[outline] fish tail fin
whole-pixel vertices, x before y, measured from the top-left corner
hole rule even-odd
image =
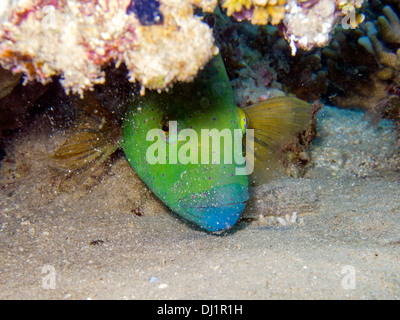
[[[254,164],[254,170],[249,179],[251,184],[261,184],[279,176],[282,172],[282,154],[284,147],[291,143],[296,141],[297,136],[310,126],[313,114],[313,109],[311,105],[297,98],[293,97],[282,96],[268,99],[248,107],[243,108],[248,120],[248,128],[254,130],[252,138],[254,142],[254,146],[246,146],[246,155],[250,161]]]
[[[93,92],[87,92],[84,99],[80,99],[77,103],[77,108],[81,111],[66,140],[55,152],[47,157],[50,163],[58,168],[69,172],[82,170],[83,176],[87,176],[91,172],[110,157],[119,147],[118,143],[121,136],[121,130],[120,126],[112,114],[97,98]]]

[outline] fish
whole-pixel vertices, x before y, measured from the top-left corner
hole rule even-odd
[[[236,105],[232,88],[221,55],[215,55],[190,83],[176,83],[172,89],[160,93],[156,91],[147,91],[144,96],[128,96],[125,102],[126,106],[121,127],[92,95],[85,97],[80,108],[88,109],[89,119],[81,121],[74,132],[52,156],[60,167],[78,169],[89,164],[91,169],[108,158],[116,149],[122,148],[128,163],[154,194],[177,215],[213,234],[226,231],[235,225],[245,208],[250,196],[249,184],[266,182],[278,161],[278,150],[291,141],[310,124],[312,116],[312,108],[310,104],[294,97],[284,96],[271,98],[241,109]],[[97,127],[92,122],[97,118]]]

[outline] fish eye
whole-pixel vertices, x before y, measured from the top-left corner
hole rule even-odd
[[[161,124],[161,128],[163,132],[168,133],[169,131],[169,127],[168,120],[165,118],[163,118]]]
[[[167,133],[169,130],[169,128],[167,124],[163,124],[162,126],[162,130]]]
[[[177,143],[178,138],[178,134],[177,123],[178,122],[177,117],[175,114],[167,114],[169,115],[164,115],[160,123],[159,130],[160,136],[171,145]],[[180,121],[182,126],[184,126],[184,124]],[[169,122],[172,121],[172,123]]]

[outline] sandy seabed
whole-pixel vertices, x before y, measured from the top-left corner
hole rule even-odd
[[[398,299],[400,295],[400,165],[397,135],[391,122],[382,121],[376,129],[363,120],[363,113],[324,107],[319,114],[318,129],[319,135],[311,147],[312,163],[304,178],[285,178],[252,190],[262,196],[248,204],[254,209],[230,231],[220,235],[209,234],[187,223],[170,212],[152,194],[130,168],[122,154],[118,154],[104,167],[83,183],[74,176],[66,176],[38,161],[41,155],[51,152],[62,141],[63,132],[51,129],[49,116],[39,118],[13,137],[0,167],[0,299]]]

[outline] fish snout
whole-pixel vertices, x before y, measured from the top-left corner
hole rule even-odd
[[[245,207],[246,202],[249,198],[248,187],[241,184],[236,183],[223,186],[215,187],[204,192],[186,196],[178,201],[183,212],[181,212],[184,217],[205,229],[212,232],[219,232],[230,228],[236,223]]]

